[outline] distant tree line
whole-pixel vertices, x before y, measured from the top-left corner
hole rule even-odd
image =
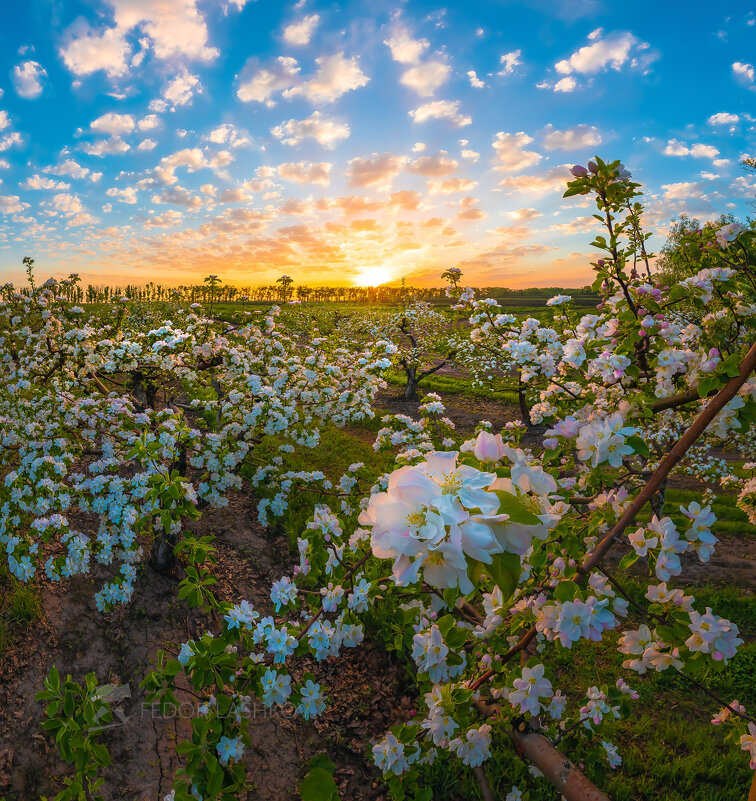
[[[124,286],[72,284],[61,289],[70,301],[78,303],[105,303],[122,297],[143,302],[162,302],[180,299],[187,302],[216,303],[233,302],[332,302],[376,304],[421,301],[436,303],[447,303],[446,287],[412,287],[403,282],[397,286],[382,285],[377,287],[317,286],[298,285],[288,276],[284,275],[273,284],[257,286],[233,286],[226,284],[217,276],[209,276],[199,284],[185,284],[174,288],[153,281],[143,285],[129,284]],[[565,292],[571,294],[577,302],[595,302],[596,296],[588,287],[566,290],[560,287],[517,289],[502,287],[484,287],[480,290],[488,296],[502,299],[505,305],[542,305],[550,297]],[[28,293],[28,288],[22,288],[21,292]]]

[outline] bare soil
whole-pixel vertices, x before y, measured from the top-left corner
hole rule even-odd
[[[52,664],[79,682],[92,670],[102,684],[128,685],[130,696],[118,705],[125,722],[102,735],[114,762],[105,772],[105,800],[158,801],[171,789],[173,771],[178,767],[175,745],[188,734],[192,698],[172,717],[163,718],[146,703],[139,685],[154,664],[159,648],[176,653],[181,643],[207,630],[209,622],[177,599],[180,568],[161,575],[146,566],[140,572],[132,604],[104,615],[96,610],[93,597],[103,578],[80,577],[61,584],[38,581],[43,613],[26,634],[20,633],[0,658],[0,791],[10,801],[36,801],[42,793],[53,797],[62,787],[62,778],[71,772],[41,729],[43,706],[33,700]],[[344,656],[306,665],[327,690],[330,707],[320,720],[310,723],[271,713],[261,705],[252,710],[250,732],[252,743],[246,759],[252,786],[247,798],[281,801],[298,798],[297,785],[307,771],[307,762],[317,753],[328,753],[337,765],[336,777],[344,799],[381,799],[377,772],[367,757],[370,746],[368,737],[412,716],[412,700],[404,691],[404,674],[379,644],[364,643]],[[265,615],[273,610],[267,594],[271,581],[290,571],[291,559],[285,535],[268,532],[257,523],[253,502],[239,493],[225,510],[208,511],[200,524],[193,526],[200,534],[215,533],[218,550],[217,597],[235,602],[245,597]]]

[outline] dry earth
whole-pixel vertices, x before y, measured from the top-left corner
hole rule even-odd
[[[151,712],[139,687],[161,648],[176,652],[182,642],[205,631],[208,623],[176,598],[180,569],[161,575],[144,566],[137,583],[132,604],[104,616],[95,609],[93,598],[99,580],[83,576],[63,584],[40,583],[43,613],[27,634],[20,635],[0,659],[0,791],[10,801],[35,801],[43,794],[53,795],[62,788],[61,779],[70,771],[40,729],[43,707],[33,700],[52,664],[81,683],[86,672],[94,671],[101,683],[128,685],[131,696],[119,705],[127,722],[107,732],[104,739],[114,762],[105,772],[107,801],[157,801],[170,791],[173,772],[177,766],[175,744],[187,734],[189,705],[173,718],[163,718]],[[250,732],[253,744],[246,757],[252,789],[247,798],[283,801],[299,797],[296,788],[312,755],[327,752],[337,764],[336,776],[344,799],[379,799],[378,774],[366,758],[370,746],[369,737],[412,715],[412,701],[403,691],[403,674],[379,645],[368,644],[348,652],[345,657],[307,665],[327,690],[330,702],[328,712],[314,724],[270,714],[261,706],[253,711]],[[263,530],[256,521],[253,502],[238,494],[227,509],[207,513],[197,531],[217,533],[219,598],[237,601],[245,597],[263,612],[272,611],[267,592],[272,581],[291,568],[286,537]]]

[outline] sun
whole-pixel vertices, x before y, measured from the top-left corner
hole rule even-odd
[[[383,266],[367,266],[360,269],[359,273],[355,278],[355,283],[359,286],[367,286],[374,287],[388,282],[394,278],[390,268]]]

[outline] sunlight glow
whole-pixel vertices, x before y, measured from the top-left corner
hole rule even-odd
[[[392,273],[390,268],[383,266],[367,266],[360,269],[360,273],[355,278],[355,284],[359,286],[368,286],[373,287],[381,285],[394,279],[395,277]]]

